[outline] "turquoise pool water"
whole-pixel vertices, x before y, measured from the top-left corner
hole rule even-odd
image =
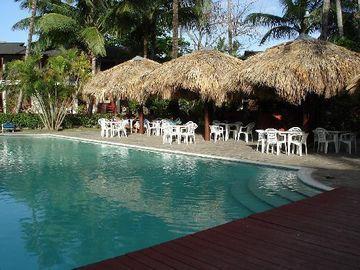
[[[178,155],[151,152],[51,138],[19,137],[0,137],[0,269],[68,269],[108,258],[146,247],[246,216],[311,196],[320,192],[299,182],[294,171]]]

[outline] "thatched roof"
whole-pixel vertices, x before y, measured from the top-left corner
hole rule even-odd
[[[143,88],[147,90],[150,94],[155,94],[167,99],[182,96],[193,96],[202,98],[204,100],[211,100],[219,104],[226,100],[228,92],[225,88],[225,82],[224,78],[227,73],[234,69],[241,69],[243,61],[234,57],[217,51],[204,50],[191,53],[165,63],[159,68],[155,70],[146,76]]]
[[[144,98],[145,93],[142,89],[140,83],[144,75],[145,75],[162,65],[154,61],[140,57],[136,57],[131,60],[125,62],[105,71],[100,72],[93,77],[84,87],[83,94],[88,95],[92,95],[101,100],[110,96],[112,97],[133,99],[142,102]]]
[[[360,92],[360,74],[359,74],[353,78],[347,88],[348,91],[352,94],[356,92]]]
[[[279,97],[293,104],[300,104],[308,94],[315,93],[327,98],[337,95],[341,91],[345,89],[349,82],[355,75],[360,74],[360,54],[328,42],[312,39],[300,39],[292,42],[285,43],[268,49],[264,52],[251,57],[244,62],[244,68],[239,72],[234,72],[226,76],[231,88],[235,84],[244,91],[246,91],[251,94],[258,93],[264,91],[270,92],[269,88],[274,90]]]

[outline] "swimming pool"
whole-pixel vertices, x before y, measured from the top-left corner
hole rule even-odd
[[[120,147],[44,137],[0,136],[0,269],[67,269],[95,262],[156,244],[266,210],[320,193],[320,191],[307,186],[298,180],[296,171],[247,164],[156,152],[142,151]]]

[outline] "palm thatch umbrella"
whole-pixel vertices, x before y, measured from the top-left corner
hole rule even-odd
[[[166,99],[182,97],[189,98],[200,98],[205,101],[205,132],[204,136],[205,140],[210,140],[209,125],[209,117],[208,102],[212,101],[218,104],[223,103],[227,98],[230,91],[226,90],[226,82],[224,79],[225,75],[234,69],[241,69],[243,61],[234,57],[217,51],[207,50],[203,50],[188,54],[180,57],[163,64],[163,65],[146,76],[143,88],[150,94],[155,95],[159,95]]]
[[[244,62],[244,68],[240,71],[228,74],[227,79],[231,88],[235,85],[250,94],[260,93],[267,94],[263,92],[271,89],[281,98],[290,103],[295,104],[301,104],[309,94],[315,94],[327,98],[337,95],[341,91],[345,90],[351,79],[360,74],[360,54],[334,44],[310,38],[303,37],[297,40],[279,45],[268,49],[264,52],[251,57]]]
[[[99,73],[92,78],[84,87],[83,94],[93,96],[102,101],[105,97],[110,96],[114,98],[127,99],[132,99],[137,101],[141,104],[139,113],[140,133],[144,133],[143,124],[144,119],[142,105],[146,98],[146,94],[141,85],[143,77],[160,66],[162,65],[154,61],[137,56],[131,60],[125,62],[105,71]]]
[[[354,77],[354,78],[350,83],[347,88],[348,91],[352,94],[356,92],[360,92],[360,74],[358,74],[358,75]]]
[[[97,73],[84,87],[83,94],[87,95],[91,95],[101,100],[108,96],[119,98],[133,99],[141,103],[145,98],[145,92],[140,90],[139,85],[143,76],[158,68],[161,64],[151,60],[137,56],[132,59],[107,70]]]

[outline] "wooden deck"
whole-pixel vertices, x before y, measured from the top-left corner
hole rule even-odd
[[[80,268],[90,270],[101,269],[204,269],[208,270],[215,269],[339,269],[360,269],[360,190],[341,188],[314,197],[265,212],[257,214],[216,227],[148,248]]]

